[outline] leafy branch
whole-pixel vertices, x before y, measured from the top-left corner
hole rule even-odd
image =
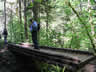
[[[67,1],[68,6],[71,8],[76,15],[80,22],[82,23],[86,30],[86,34],[87,34],[91,42],[94,52],[96,53],[95,45],[93,40],[91,36],[85,23],[81,18],[76,10],[74,9],[69,1]]]

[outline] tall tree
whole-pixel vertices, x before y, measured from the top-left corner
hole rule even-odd
[[[4,15],[5,19],[4,24],[4,28],[6,28],[6,0],[4,0]]]
[[[48,6],[48,2],[48,1],[44,3],[46,3],[45,6],[46,18],[47,16],[46,21],[46,32],[48,32],[49,23],[48,18],[49,20],[49,10]]]
[[[91,0],[88,0],[88,6],[89,18],[89,22],[91,26],[91,34],[93,38],[93,41],[95,45],[96,48],[96,46],[95,42],[96,44],[96,40],[94,36],[95,35],[95,31],[93,21],[92,15],[91,4]],[[90,50],[90,49],[89,48],[89,50]]]
[[[33,13],[33,17],[37,22],[37,24],[38,22],[40,27],[40,3],[35,1],[33,1],[33,5],[34,4],[32,9]],[[40,36],[39,38],[40,34],[38,31],[38,41],[40,40]]]
[[[13,41],[13,35],[16,35],[12,33],[14,33],[13,30],[14,30],[13,27],[13,18],[12,7],[12,5],[14,4],[10,3],[11,7],[11,13],[10,17],[11,23],[11,30],[12,28],[11,33],[11,41]]]
[[[21,31],[20,36],[21,38],[21,42],[23,39],[22,28],[22,18],[21,7],[21,0],[19,0],[19,21],[21,29],[20,31]]]
[[[34,5],[32,9],[33,13],[34,20],[35,19],[38,23],[39,15],[39,2],[38,4],[35,0],[34,3],[33,1]]]
[[[26,8],[26,0],[24,0],[24,24],[25,34],[25,38],[28,39],[28,34],[27,25],[27,21]]]

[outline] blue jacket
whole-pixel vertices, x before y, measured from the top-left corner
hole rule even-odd
[[[33,31],[37,31],[38,25],[36,21],[33,21],[30,27],[30,31],[32,32]]]

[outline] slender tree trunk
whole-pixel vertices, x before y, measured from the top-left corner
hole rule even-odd
[[[88,11],[90,15],[89,20],[90,25],[91,23],[91,33],[93,37],[95,35],[94,26],[93,21],[92,23],[93,17],[92,19],[91,8],[90,10],[91,7],[90,0],[88,0]]]
[[[90,18],[89,16],[89,22],[91,26],[91,34],[93,38],[93,41],[96,47],[96,41],[94,35],[95,35],[95,31],[94,27],[93,20],[91,12],[91,8],[90,10],[91,6],[91,4],[90,0],[88,0],[88,11],[90,15],[89,14]],[[90,50],[89,48],[89,51],[92,51],[92,49]]]
[[[34,4],[34,5],[32,9],[33,13],[33,18],[36,20],[34,21],[38,21],[36,22],[40,24],[40,19],[39,21],[40,17],[40,3],[38,3],[34,1],[33,0]],[[40,34],[39,36],[40,32],[38,32],[38,37],[37,35],[38,39],[37,37],[38,41],[38,44],[40,39]]]
[[[48,2],[49,1],[45,2],[45,6],[46,18],[47,16],[46,21],[46,38],[48,38],[48,34],[47,31],[48,33],[49,24],[49,20],[48,22],[49,16],[48,10],[49,10],[48,6]]]
[[[6,28],[6,0],[4,0],[4,17],[5,19],[4,24],[4,28]]]
[[[71,30],[73,35],[72,36],[70,43],[69,48],[72,48],[72,43],[74,38],[74,34],[76,34],[76,31],[74,29],[73,22],[72,25]]]
[[[49,23],[48,20],[49,15],[48,10],[48,0],[45,8],[47,9],[45,9],[46,11],[47,20],[46,21],[46,32],[48,32]]]
[[[13,20],[13,16],[12,7],[12,3],[11,5],[11,18],[12,28],[11,26],[12,32],[12,37],[13,39],[11,40],[16,41],[16,37],[14,27]]]
[[[21,30],[20,35],[21,41],[23,41],[23,36],[22,31],[23,33],[22,28],[23,30],[22,25],[22,18],[21,7],[21,0],[19,0],[19,18],[20,28],[21,26],[20,30],[21,28],[20,32]]]
[[[69,48],[72,48],[73,37],[74,39],[73,34],[70,42]]]
[[[26,9],[26,0],[24,0],[24,24],[25,34],[25,38],[28,39],[28,35],[27,26],[27,22]]]
[[[34,1],[34,6],[32,10],[33,11],[33,15],[34,19],[38,22],[39,14],[39,4],[38,3]]]
[[[82,13],[82,1],[80,0],[80,9]]]
[[[39,10],[38,10],[38,13],[39,13],[39,21],[38,22],[40,27],[40,3],[39,3]],[[38,44],[40,40],[40,30],[38,31]],[[41,27],[40,28],[41,28]]]
[[[11,19],[10,17],[11,21],[11,24],[12,22],[11,27],[11,34],[12,36],[11,41],[13,41],[13,21],[12,10],[12,4],[11,6]]]

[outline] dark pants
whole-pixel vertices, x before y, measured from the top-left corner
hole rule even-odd
[[[32,32],[32,39],[34,46],[34,48],[38,49],[36,48],[38,48],[38,44],[37,35],[37,31],[33,31],[35,32]]]
[[[4,44],[7,44],[7,35],[4,35]]]

